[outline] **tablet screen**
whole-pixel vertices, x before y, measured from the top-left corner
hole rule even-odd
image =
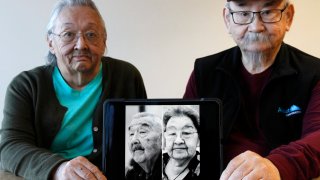
[[[212,177],[212,179],[219,179],[222,167],[222,150],[220,137],[221,131],[220,129],[221,103],[216,99],[186,100],[180,99],[150,99],[146,100],[132,100],[128,101],[120,100],[109,100],[104,103],[103,160],[102,169],[109,179],[145,179],[149,178],[156,179],[188,179],[191,177],[194,179],[204,179],[200,177]]]

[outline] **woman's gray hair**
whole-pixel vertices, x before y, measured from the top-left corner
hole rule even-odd
[[[96,12],[100,19],[100,22],[103,27],[104,32],[104,37],[106,37],[106,33],[107,35],[105,24],[103,19],[98,9],[95,4],[92,0],[59,0],[55,5],[51,13],[51,17],[47,26],[47,37],[53,33],[53,29],[55,28],[55,24],[56,20],[61,12],[65,7],[82,6],[88,7],[92,9]],[[56,56],[49,51],[47,57],[47,64],[52,65],[56,65],[57,61],[57,60]]]
[[[166,131],[166,127],[169,120],[173,117],[179,117],[183,116],[187,117],[191,120],[197,131],[200,139],[200,122],[199,115],[198,111],[197,111],[190,106],[182,105],[178,106],[175,106],[169,109],[164,113],[163,117],[164,131]]]

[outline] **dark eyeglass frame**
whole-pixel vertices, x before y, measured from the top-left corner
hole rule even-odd
[[[283,12],[286,10],[289,5],[289,3],[286,3],[285,7],[282,9],[272,9],[259,11],[253,12],[255,11],[233,11],[229,6],[228,8],[231,15],[234,23],[240,25],[246,25],[251,24],[254,20],[255,14],[260,14],[260,15],[261,19],[262,22],[265,23],[275,23],[281,21]],[[273,21],[264,21],[263,16],[261,16],[261,14],[268,12],[269,11],[275,11],[280,12],[280,16],[279,20]],[[235,13],[246,13],[250,14],[251,18],[250,21],[249,21],[245,23],[240,23],[235,21],[234,16]]]

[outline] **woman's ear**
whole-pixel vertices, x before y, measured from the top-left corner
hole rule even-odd
[[[162,150],[164,151],[166,147],[166,142],[164,136],[162,136]]]
[[[56,54],[54,52],[53,42],[52,35],[48,34],[46,38],[48,44],[49,50],[52,54]]]

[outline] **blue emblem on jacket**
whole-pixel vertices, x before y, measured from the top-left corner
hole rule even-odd
[[[286,109],[284,109],[280,107],[278,109],[278,113],[282,113],[285,114],[286,117],[289,117],[296,114],[300,114],[302,112],[300,107],[296,106],[297,105],[292,105],[290,108]]]

